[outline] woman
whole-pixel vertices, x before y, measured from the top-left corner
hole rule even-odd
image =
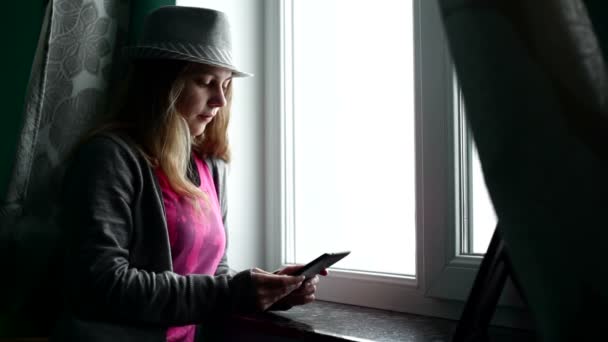
[[[306,280],[302,277],[288,276],[299,267],[288,267],[272,274],[256,268],[236,273],[228,267],[226,257],[226,231],[225,164],[229,159],[229,149],[226,137],[234,77],[250,76],[234,68],[230,59],[230,34],[225,14],[207,9],[170,6],[157,9],[146,18],[142,42],[127,50],[133,65],[124,99],[115,109],[112,121],[97,130],[75,151],[65,175],[63,191],[64,223],[69,232],[69,246],[66,261],[66,313],[58,326],[56,339],[86,341],[193,341],[197,337],[196,325],[230,313],[284,309],[313,301],[318,277]]]

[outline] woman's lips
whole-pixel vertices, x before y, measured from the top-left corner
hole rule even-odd
[[[210,119],[211,119],[215,116],[212,114],[207,113],[205,114],[201,114],[198,116],[205,120]]]

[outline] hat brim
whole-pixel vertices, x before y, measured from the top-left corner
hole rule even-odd
[[[156,47],[142,46],[134,46],[130,47],[125,47],[124,51],[126,55],[130,60],[143,59],[172,59],[181,60],[204,64],[222,68],[230,70],[233,74],[233,77],[251,77],[255,75],[253,74],[238,70],[235,66],[217,61],[208,59],[201,56],[196,56],[190,55],[176,51]]]

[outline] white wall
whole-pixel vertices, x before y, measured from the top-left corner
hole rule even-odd
[[[256,74],[253,78],[234,79],[235,90],[229,134],[233,156],[228,181],[228,205],[229,251],[228,256],[231,267],[237,270],[254,267],[264,267],[264,215],[265,211],[264,178],[264,53],[264,11],[263,0],[177,0],[177,5],[186,6],[205,7],[225,12],[228,16],[232,27],[233,55],[235,65],[244,71]]]

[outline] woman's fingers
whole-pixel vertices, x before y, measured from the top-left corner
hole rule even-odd
[[[300,296],[304,296],[308,295],[313,294],[315,293],[317,284],[318,284],[319,280],[318,276],[315,276],[315,277],[305,280],[299,288],[293,292],[292,293],[291,295]]]
[[[276,275],[269,273],[255,273],[252,276],[256,277],[257,283],[261,285],[261,288],[268,290],[286,290],[290,292],[294,290],[300,286],[304,281],[304,276],[297,276]]]
[[[319,282],[319,278],[318,276],[314,276],[314,277],[307,279],[306,282],[311,284],[313,285],[317,285]]]
[[[272,306],[277,309],[281,309],[282,307],[289,308],[293,306],[307,304],[314,301],[316,298],[316,291],[319,280],[318,275],[303,282],[301,286],[296,290],[290,293],[279,301],[278,305]]]
[[[262,269],[256,267],[252,269],[252,272],[257,273],[268,274],[272,274]]]
[[[277,271],[276,270],[276,274],[281,274],[288,275],[293,274],[301,268],[304,266],[302,265],[288,265],[290,266],[285,266],[285,267]]]
[[[256,289],[258,301],[258,309],[263,311],[271,307],[276,308],[282,305],[288,308],[292,306],[307,304],[314,301],[317,287],[319,280],[319,275],[305,280],[303,276],[297,277],[287,275],[294,273],[303,266],[299,265],[291,265],[277,271],[270,273],[260,269],[253,269],[252,276],[256,285]],[[320,275],[327,275],[327,269],[320,271]]]
[[[298,277],[272,274],[258,269],[254,269],[252,272],[252,279],[256,288],[258,310],[265,310],[279,300],[300,287],[304,280],[303,276]]]

